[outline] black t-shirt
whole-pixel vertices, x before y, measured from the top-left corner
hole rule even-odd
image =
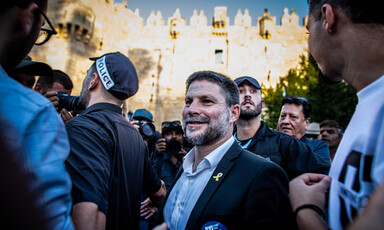
[[[73,204],[81,202],[91,202],[97,204],[99,208],[107,217],[106,229],[139,229],[139,222],[140,196],[143,192],[151,195],[160,189],[161,183],[159,178],[156,174],[149,160],[148,154],[148,150],[141,136],[135,128],[123,117],[121,108],[115,105],[107,103],[99,103],[91,106],[78,116],[74,118],[66,125],[71,147],[71,152],[66,162],[66,166],[72,180],[73,186],[72,190]]]

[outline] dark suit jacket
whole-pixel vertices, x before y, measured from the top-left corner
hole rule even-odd
[[[204,189],[192,211],[187,224],[186,229],[201,229],[204,224],[211,221],[218,222],[224,225],[228,229],[287,229],[292,228],[292,214],[288,196],[288,178],[284,171],[276,164],[266,160],[246,150],[244,150],[235,142],[230,148],[219,163],[208,183]],[[177,176],[175,181],[167,195],[165,201],[170,193],[174,185],[182,173],[182,169]],[[163,222],[163,210],[166,200],[160,211],[160,216],[159,223]],[[213,177],[222,172],[222,176],[217,181]]]

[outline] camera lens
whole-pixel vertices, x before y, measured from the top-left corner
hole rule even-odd
[[[81,113],[85,108],[84,107],[80,102],[80,97],[78,96],[69,96],[66,94],[61,92],[57,92],[57,95],[59,99],[59,107],[60,109],[64,108],[68,110],[68,111],[72,111],[76,113],[77,114]]]
[[[169,140],[166,140],[166,152],[168,152],[170,154],[175,155],[179,154],[179,153],[181,150],[181,143],[177,140],[174,138],[173,138]]]
[[[152,136],[154,133],[154,131],[148,123],[146,123],[142,125],[141,129],[143,134],[148,137]]]

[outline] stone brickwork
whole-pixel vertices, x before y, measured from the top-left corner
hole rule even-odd
[[[119,51],[129,57],[135,65],[139,76],[140,85],[139,92],[133,97],[127,100],[127,109],[133,112],[139,108],[145,108],[153,113],[156,125],[159,129],[161,122],[165,120],[181,120],[181,113],[184,105],[185,83],[186,78],[193,72],[201,70],[212,70],[220,72],[234,78],[245,75],[253,76],[265,85],[274,85],[279,76],[284,76],[290,68],[298,66],[300,54],[307,55],[307,36],[305,26],[299,25],[299,18],[293,9],[289,14],[288,9],[284,9],[281,21],[278,26],[275,17],[270,15],[267,9],[252,25],[252,18],[247,9],[239,11],[234,19],[230,19],[227,15],[227,6],[214,7],[214,16],[212,20],[207,19],[203,11],[195,11],[187,23],[180,10],[176,9],[174,15],[167,19],[163,18],[160,12],[154,12],[146,19],[140,17],[139,10],[132,11],[126,7],[126,3],[113,4],[112,0],[50,0],[49,5],[48,15],[52,20],[59,33],[43,46],[34,48],[31,53],[33,60],[46,62],[56,69],[62,70],[69,74],[74,82],[75,88],[72,95],[79,95],[86,72],[92,63],[88,58],[98,56],[108,52]]]

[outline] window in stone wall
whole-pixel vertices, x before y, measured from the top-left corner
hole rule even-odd
[[[219,49],[216,49],[215,52],[215,64],[224,64],[223,59],[223,50]]]

